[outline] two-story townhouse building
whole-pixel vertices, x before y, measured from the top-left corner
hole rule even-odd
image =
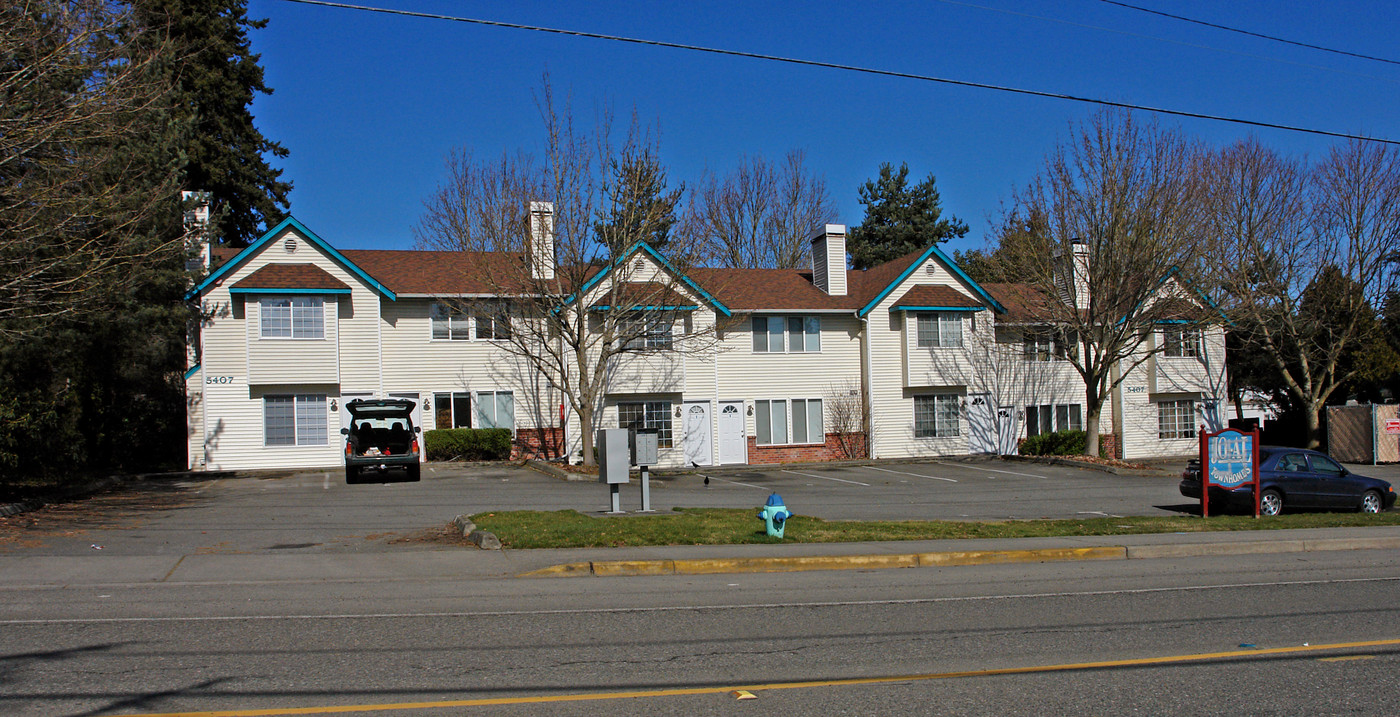
[[[1014,452],[1020,437],[1082,426],[1084,386],[1064,360],[1065,343],[1037,312],[1035,291],[1021,285],[978,285],[935,246],[862,272],[846,269],[845,227],[827,224],[813,237],[811,270],[698,268],[682,273],[651,248],[640,244],[577,287],[565,287],[577,312],[627,311],[648,322],[646,307],[615,304],[631,290],[664,285],[672,305],[641,348],[614,359],[593,428],[624,425],[658,429],[664,465],[714,465],[834,459],[862,453],[884,458]],[[346,401],[370,396],[411,398],[420,406],[414,422],[425,430],[450,427],[505,427],[513,430],[518,454],[579,459],[584,439],[576,406],[507,344],[522,318],[512,316],[511,289],[486,279],[493,262],[536,262],[552,254],[549,231],[534,232],[524,253],[339,250],[291,217],[240,252],[215,252],[208,276],[189,293],[206,318],[193,341],[187,384],[191,468],[333,467],[340,460]],[[1105,414],[1125,457],[1189,454],[1197,423],[1215,424],[1223,386],[1223,333],[1165,326],[1147,350],[1162,349],[1126,376]]]

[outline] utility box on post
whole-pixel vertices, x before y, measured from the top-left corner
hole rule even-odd
[[[632,464],[641,467],[647,467],[656,465],[658,461],[659,433],[658,429],[638,429],[635,433],[635,447],[632,459]]]
[[[630,465],[629,434],[628,429],[602,429],[597,432],[598,439],[595,452],[599,471],[599,482],[609,485],[611,499],[611,513],[621,513],[619,486],[628,482]]]

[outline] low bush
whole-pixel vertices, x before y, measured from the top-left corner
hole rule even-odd
[[[507,429],[476,429],[456,428],[431,430],[424,433],[424,441],[428,460],[437,461],[462,460],[507,460],[511,454],[511,431]]]
[[[1084,431],[1067,430],[1050,433],[1044,433],[1027,438],[1021,445],[1020,450],[1021,455],[1077,455],[1083,453],[1086,445],[1086,435]]]

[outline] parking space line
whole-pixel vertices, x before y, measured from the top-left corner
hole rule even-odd
[[[939,465],[942,465],[965,468],[987,472],[1042,479],[1046,479],[1047,476],[992,469],[988,469],[964,464],[958,464],[938,462]]]
[[[879,471],[898,474],[943,481],[955,483],[960,482],[954,479],[913,473],[886,469],[873,466],[864,466],[868,469]]]
[[[781,472],[807,477],[827,480],[869,487],[871,484],[860,482],[811,474],[788,470],[784,470]]]
[[[709,476],[710,480],[717,481],[764,490],[769,490],[766,488],[761,486],[735,481],[733,481],[714,476]]]

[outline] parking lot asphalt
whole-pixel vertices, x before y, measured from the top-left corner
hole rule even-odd
[[[573,509],[605,519],[608,506],[608,488],[593,481],[565,481],[518,465],[430,465],[424,469],[422,482],[345,485],[342,472],[330,470],[154,481],[0,520],[0,563],[10,568],[1,572],[23,582],[212,580],[222,575],[261,580],[392,578],[434,574],[511,576],[560,565],[586,565],[590,574],[601,561],[640,561],[636,569],[680,572],[687,559],[702,571],[745,560],[753,570],[811,556],[841,560],[846,567],[870,566],[868,555],[986,552],[995,563],[1023,551],[1070,550],[1120,545],[1125,558],[1209,554],[1213,551],[1257,552],[1400,548],[1400,528],[1364,528],[1291,531],[1287,537],[1240,533],[1202,533],[1101,538],[933,541],[884,543],[700,546],[542,551],[476,551],[444,540],[454,515],[517,509]],[[806,465],[690,473],[657,477],[652,483],[652,506],[662,514],[674,507],[758,508],[770,492],[779,492],[795,513],[831,519],[994,519],[1191,514],[1196,505],[1178,495],[1171,465],[1156,475],[1116,475],[1076,467],[1004,461],[943,461],[852,466]],[[1392,481],[1400,479],[1400,466],[1350,466],[1353,470]],[[639,487],[635,479],[623,489],[623,509],[637,515]],[[922,555],[915,562],[943,560]]]

